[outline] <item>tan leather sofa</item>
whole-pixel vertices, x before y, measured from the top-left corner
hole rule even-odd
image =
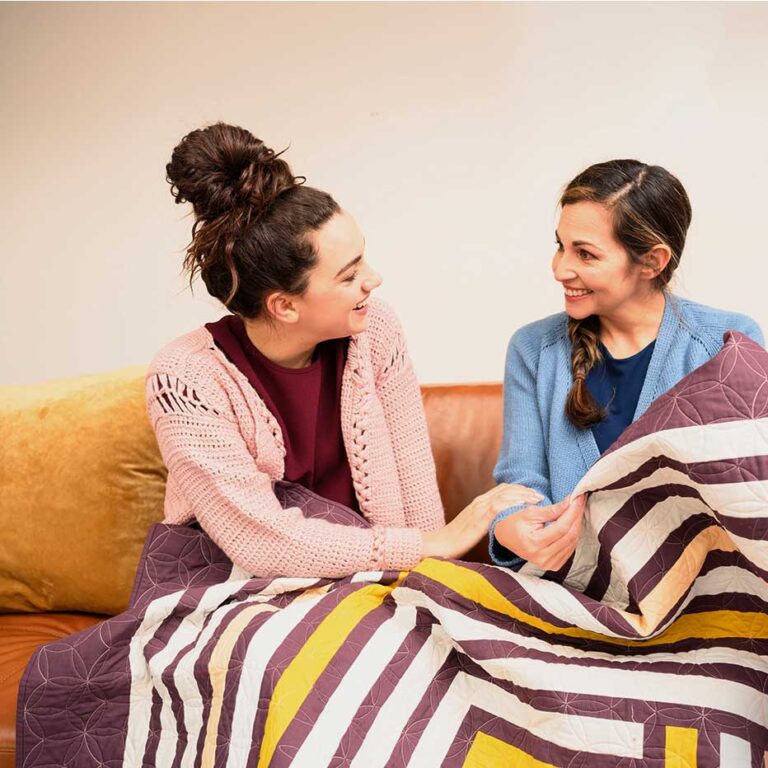
[[[14,766],[17,693],[22,672],[37,645],[65,637],[125,608],[148,525],[161,520],[165,471],[144,410],[143,368],[129,369],[28,387],[0,387],[0,701],[0,768]],[[428,385],[422,388],[442,497],[449,520],[475,496],[493,486],[491,472],[501,442],[501,384]],[[482,542],[466,559],[488,561],[487,544]]]

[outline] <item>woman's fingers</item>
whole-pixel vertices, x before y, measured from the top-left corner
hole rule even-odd
[[[492,489],[488,492],[487,497],[490,502],[490,506],[499,511],[512,506],[517,506],[522,504],[535,505],[539,503],[544,497],[534,490],[521,485],[511,484],[502,484]]]
[[[553,505],[542,506],[530,511],[528,517],[532,522],[547,523],[552,523],[560,518],[564,512],[568,509],[570,502],[570,497],[565,497],[567,498]]]
[[[540,566],[549,570],[557,570],[563,566],[575,551],[580,536],[582,519],[578,518],[564,535],[552,544],[540,552],[537,562]]]
[[[574,523],[578,521],[579,528],[585,505],[585,497],[582,495],[574,499],[571,499],[567,506],[551,524],[534,532],[533,536],[541,548],[545,548],[555,543],[566,534]],[[558,507],[561,505],[552,505]]]
[[[575,550],[581,530],[585,505],[585,496],[581,495],[546,507],[530,507],[520,511],[500,522],[496,529],[496,537],[502,544],[531,562],[548,570],[557,570],[565,563]]]

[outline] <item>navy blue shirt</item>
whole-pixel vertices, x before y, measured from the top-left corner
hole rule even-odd
[[[603,355],[603,362],[593,367],[587,376],[586,384],[591,394],[605,410],[606,416],[601,422],[591,428],[601,454],[606,451],[627,427],[632,423],[655,344],[655,340],[637,353],[627,358],[614,359],[601,342],[600,349]]]

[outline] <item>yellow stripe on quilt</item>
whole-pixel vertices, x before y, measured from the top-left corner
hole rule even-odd
[[[698,730],[690,728],[673,726],[667,726],[665,734],[665,768],[697,768],[697,750]]]
[[[245,609],[238,614],[228,625],[217,641],[208,664],[208,671],[212,688],[211,706],[207,723],[201,763],[202,768],[210,768],[214,766],[218,730],[223,702],[224,691],[228,669],[234,647],[243,631],[254,617],[263,612],[274,612],[279,609],[275,606],[264,604],[260,604]]]
[[[285,670],[275,686],[270,702],[266,720],[258,767],[266,768],[272,759],[277,745],[321,674],[351,632],[369,613],[378,608],[399,582],[399,580],[389,585],[372,584],[361,588],[344,598],[318,626]]]
[[[499,766],[513,766],[517,768],[557,768],[552,764],[538,760],[527,753],[501,740],[478,731],[463,763],[463,768],[499,768]]]
[[[546,633],[634,647],[667,644],[694,637],[706,639],[735,638],[768,639],[768,615],[757,612],[743,612],[726,610],[703,612],[681,616],[657,637],[643,640],[632,640],[613,637],[575,627],[560,627],[523,611],[506,598],[481,574],[476,571],[448,561],[425,559],[413,571],[440,583],[461,596],[495,612],[501,613]]]

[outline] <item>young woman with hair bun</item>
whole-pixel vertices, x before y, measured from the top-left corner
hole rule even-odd
[[[675,296],[667,287],[681,258],[692,213],[687,193],[678,179],[663,168],[631,160],[613,160],[588,167],[567,185],[561,197],[552,271],[564,291],[565,311],[525,326],[514,334],[508,346],[504,387],[504,437],[494,476],[498,483],[517,483],[539,492],[543,498],[537,505],[521,504],[500,513],[491,525],[490,550],[495,563],[518,569],[526,560],[546,570],[560,569],[576,549],[585,499],[568,497],[581,478],[628,425],[642,415],[652,401],[721,350],[725,331],[735,329],[764,344],[759,326],[746,315],[718,310]]]
[[[495,514],[509,505],[535,501],[539,495],[520,487],[503,485],[477,498],[446,526],[437,485],[420,392],[399,322],[390,308],[372,296],[382,279],[364,257],[364,239],[353,218],[329,194],[304,185],[282,158],[247,130],[220,122],[186,135],[174,150],[166,171],[176,203],[191,203],[195,219],[184,265],[192,280],[198,273],[210,294],[221,301],[231,313],[170,343],[154,358],[147,376],[148,410],[168,472],[164,521],[181,524],[196,521],[237,565],[256,576],[341,577],[359,571],[411,568],[426,556],[460,557],[484,537]],[[282,508],[272,488],[278,480],[290,481],[360,514],[371,525],[358,527],[304,516],[299,507]]]

